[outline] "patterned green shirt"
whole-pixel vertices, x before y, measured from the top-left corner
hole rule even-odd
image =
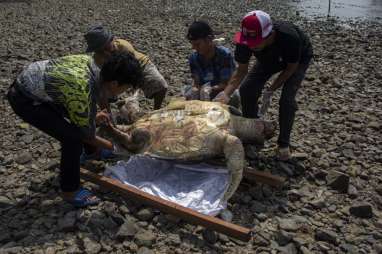
[[[93,61],[91,56],[87,55],[70,55],[55,59],[43,61],[35,62],[26,67],[17,79],[17,86],[24,94],[32,98],[38,103],[50,103],[72,123],[80,127],[85,138],[91,138],[95,136],[96,99],[99,92],[99,69]]]

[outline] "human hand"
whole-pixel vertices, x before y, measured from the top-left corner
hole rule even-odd
[[[271,103],[271,100],[273,95],[273,91],[268,89],[267,89],[263,92],[262,101],[262,105],[258,113],[261,118],[263,118],[267,112],[268,109]]]
[[[104,125],[111,121],[110,115],[107,113],[106,109],[105,109],[101,111],[96,114],[95,120],[97,125]]]

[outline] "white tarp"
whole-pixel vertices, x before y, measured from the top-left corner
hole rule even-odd
[[[176,203],[185,207],[190,208],[204,214],[211,215],[216,215],[227,206],[221,201],[228,187],[228,173],[227,169],[220,167],[215,167],[205,163],[193,164],[180,164],[169,161],[156,159],[145,156],[133,156],[127,161],[119,161],[117,164],[107,167],[104,174],[109,177],[119,180],[124,183],[137,188],[145,192]]]

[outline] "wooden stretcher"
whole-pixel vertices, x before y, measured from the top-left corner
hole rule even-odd
[[[120,181],[93,173],[81,167],[80,173],[82,179],[98,185],[107,190],[115,192],[126,198],[132,199],[158,209],[163,212],[173,215],[193,224],[200,225],[204,227],[226,235],[243,241],[249,241],[252,236],[252,230],[223,220],[212,216],[205,215],[191,209],[179,205],[173,202],[169,201],[163,199],[122,183]],[[243,174],[243,179],[250,182],[256,181],[257,182],[267,184],[275,187],[279,187],[283,185],[285,180],[283,177],[276,176],[269,173],[260,171],[250,168],[245,168]]]

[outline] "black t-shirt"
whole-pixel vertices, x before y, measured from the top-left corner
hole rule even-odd
[[[308,63],[312,57],[313,53],[311,44],[309,38],[296,26],[289,22],[283,22],[279,21],[274,23],[273,28],[276,33],[276,35],[274,43],[260,51],[253,51],[246,45],[240,44],[236,44],[235,53],[235,60],[239,63],[245,64],[249,62],[250,57],[254,55],[260,64],[274,68],[280,67],[281,68],[285,68],[287,63],[294,63],[298,62],[304,64]]]

